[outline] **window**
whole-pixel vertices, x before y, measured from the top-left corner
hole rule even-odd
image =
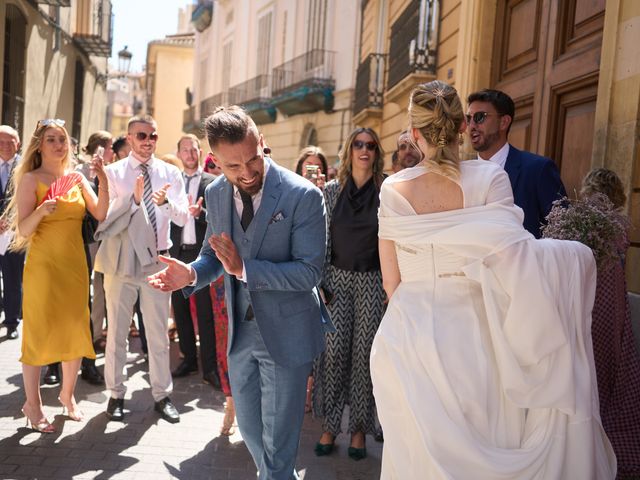
[[[85,77],[85,69],[82,61],[76,59],[76,64],[74,86],[73,115],[73,119],[71,135],[77,139],[80,139],[81,131],[83,104],[84,81]]]
[[[24,91],[26,40],[26,19],[18,8],[12,5],[7,5],[5,21],[5,42],[3,72],[2,108],[1,124],[12,125],[19,133],[23,139]]]
[[[260,17],[258,21],[257,50],[257,55],[256,76],[268,74],[271,67],[271,49],[272,27],[272,11]]]
[[[327,0],[308,0],[309,9],[308,11],[307,34],[307,52],[316,49],[325,50],[325,44],[326,19],[327,13]]]

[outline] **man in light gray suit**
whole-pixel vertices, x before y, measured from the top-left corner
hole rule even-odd
[[[171,258],[159,257],[169,267],[148,278],[152,286],[166,291],[186,287],[186,295],[207,285],[225,272],[226,299],[229,315],[229,374],[240,431],[259,471],[260,480],[296,480],[295,462],[304,413],[307,379],[313,360],[324,348],[324,330],[333,328],[316,288],[320,280],[326,245],[325,209],[321,192],[307,180],[279,166],[264,154],[264,141],[250,117],[239,107],[220,107],[205,122],[205,129],[216,164],[221,166],[224,177],[217,178],[206,190],[208,230],[199,258],[188,265]]]

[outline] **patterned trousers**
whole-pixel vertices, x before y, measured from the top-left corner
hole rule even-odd
[[[354,272],[341,270],[329,265],[323,284],[333,297],[327,306],[336,329],[335,333],[328,333],[326,337],[326,350],[317,360],[314,367],[314,379],[313,402],[315,415],[324,418],[323,429],[335,435],[341,433],[341,423],[344,407],[349,404],[349,415],[348,432],[376,433],[375,418],[375,403],[373,395],[369,364],[369,360],[372,343],[384,311],[384,294],[380,271],[370,272]]]

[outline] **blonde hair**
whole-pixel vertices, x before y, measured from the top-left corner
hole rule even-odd
[[[447,84],[438,80],[418,85],[411,93],[408,112],[411,127],[419,130],[428,144],[435,147],[435,152],[429,157],[425,156],[424,162],[438,170],[445,176],[455,179],[459,178],[459,157],[457,149],[457,141],[461,126],[464,120],[464,114],[461,102],[456,90]]]
[[[373,163],[373,176],[376,187],[379,191],[384,178],[383,172],[384,168],[384,152],[381,145],[380,140],[376,132],[370,128],[360,127],[352,131],[347,138],[345,143],[339,154],[340,163],[338,169],[337,177],[340,184],[341,190],[345,186],[348,178],[352,173],[352,161],[353,141],[360,133],[368,133],[373,139],[377,146],[375,153],[376,157]]]
[[[40,150],[42,142],[45,132],[49,129],[59,129],[64,133],[68,147],[66,156],[63,160],[63,165],[65,172],[72,164],[72,152],[69,135],[66,129],[62,126],[55,124],[44,126],[39,121],[21,159],[15,166],[8,189],[9,203],[1,218],[9,225],[9,229],[15,233],[9,249],[13,251],[22,251],[26,249],[29,243],[30,237],[24,237],[19,234],[17,227],[18,223],[17,200],[17,188],[26,174],[41,167],[42,161]]]
[[[590,171],[583,180],[580,196],[588,196],[597,193],[605,194],[613,204],[616,209],[623,207],[626,202],[626,196],[622,182],[618,176],[614,171],[604,168],[597,168]]]

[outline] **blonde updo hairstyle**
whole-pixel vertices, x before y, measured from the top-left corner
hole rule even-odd
[[[418,85],[411,93],[408,112],[410,123],[410,127],[418,129],[428,144],[436,149],[430,156],[425,155],[424,161],[427,167],[431,167],[448,177],[455,179],[459,178],[458,136],[464,120],[464,114],[461,102],[456,90],[447,84],[438,80]]]

